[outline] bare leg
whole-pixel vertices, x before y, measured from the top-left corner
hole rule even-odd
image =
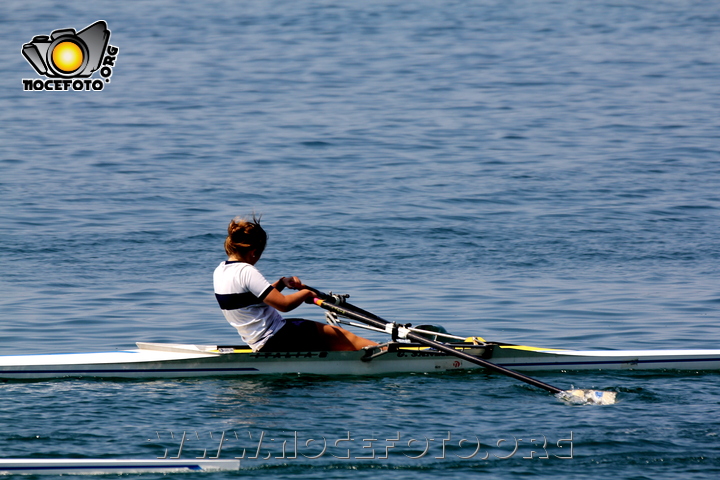
[[[316,322],[319,333],[328,340],[332,351],[356,351],[361,349],[366,346],[372,346],[377,345],[377,343],[356,335],[351,332],[340,327],[318,323]]]

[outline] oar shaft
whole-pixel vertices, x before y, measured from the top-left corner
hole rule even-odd
[[[442,343],[431,340],[412,332],[407,332],[406,337],[416,342],[476,364],[545,390],[554,394],[563,392],[563,390],[504,367],[495,364],[486,360],[455,349]],[[312,289],[315,292],[326,299],[318,298],[314,299],[314,303],[322,308],[359,321],[384,330],[385,326],[393,323],[383,319],[378,316],[362,310],[356,311],[328,302],[329,296]],[[355,308],[354,306],[348,304],[348,307]]]

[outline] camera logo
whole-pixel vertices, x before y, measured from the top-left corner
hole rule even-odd
[[[38,74],[45,76],[49,80],[35,79],[22,79],[24,91],[62,90],[102,91],[105,83],[109,82],[120,49],[109,44],[110,32],[105,21],[100,20],[78,32],[71,28],[54,30],[49,36],[45,35],[36,36],[22,47],[22,54]],[[91,79],[92,74],[99,70],[102,79]]]

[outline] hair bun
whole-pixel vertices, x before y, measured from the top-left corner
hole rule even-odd
[[[267,235],[259,223],[259,218],[254,215],[251,221],[241,217],[236,217],[228,224],[228,235],[225,242],[225,250],[228,255],[237,255],[242,256],[249,251],[254,249],[258,251],[258,256],[261,254],[265,247],[267,240]]]

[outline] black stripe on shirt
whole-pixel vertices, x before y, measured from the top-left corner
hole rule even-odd
[[[219,305],[222,310],[234,310],[248,307],[254,305],[261,304],[274,287],[271,284],[261,295],[260,297],[255,296],[252,292],[248,292],[237,294],[215,294],[217,300]]]

